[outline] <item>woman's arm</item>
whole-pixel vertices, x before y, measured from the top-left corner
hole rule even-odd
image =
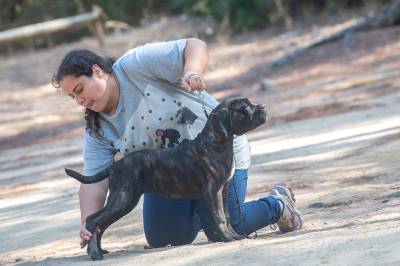
[[[182,76],[188,78],[191,73],[202,76],[208,64],[208,51],[206,43],[196,38],[190,38],[164,42],[149,43],[138,47],[127,53],[117,61],[123,70],[134,78],[142,76],[146,79],[149,78],[154,78],[165,81],[178,86],[182,84]],[[184,79],[184,83],[188,81]]]
[[[207,45],[204,41],[194,38],[187,39],[186,47],[184,53],[184,86],[190,90],[200,90],[204,89],[206,85],[203,78],[203,75],[207,67],[209,57],[208,52]]]
[[[81,215],[81,220],[82,228],[81,226],[80,236],[81,240],[80,244],[82,248],[87,244],[91,237],[91,233],[87,230],[84,223],[87,217],[103,208],[106,199],[108,188],[108,178],[97,183],[91,184],[81,184],[79,192],[80,205]]]
[[[204,41],[194,38],[188,38],[184,54],[185,63],[184,66],[184,73],[191,71],[195,72],[201,75],[203,75],[207,67],[209,58],[208,53],[207,45]]]
[[[104,139],[98,138],[92,134],[90,130],[85,130],[84,140],[83,155],[84,165],[83,170],[83,174],[89,176],[96,174],[112,163],[116,159],[115,155],[115,151],[109,141],[106,141],[106,137],[111,138],[112,130],[105,126],[101,128],[104,134]],[[87,217],[103,208],[106,198],[108,190],[108,178],[97,183],[89,184],[80,184],[79,193],[81,216],[81,227],[80,229],[81,247],[84,247],[91,238],[91,234],[85,227],[85,222]]]
[[[88,216],[94,213],[104,207],[104,204],[106,199],[108,188],[108,178],[97,183],[91,184],[81,184],[80,187],[79,194],[81,213],[81,223],[83,224]]]

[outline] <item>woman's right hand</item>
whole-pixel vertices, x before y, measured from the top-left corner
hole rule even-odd
[[[206,87],[206,83],[202,75],[193,71],[187,71],[184,76],[183,79],[183,85],[189,92],[194,91],[201,91],[205,89]]]
[[[86,226],[85,222],[84,225],[83,223],[80,230],[80,234],[79,234],[81,239],[80,242],[80,247],[83,248],[87,245],[91,238],[92,234],[87,229],[85,226]]]

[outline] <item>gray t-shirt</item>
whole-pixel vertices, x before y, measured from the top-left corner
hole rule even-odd
[[[203,128],[207,119],[204,112],[198,92],[188,92],[181,86],[184,64],[184,50],[186,46],[186,39],[174,41],[148,44],[130,50],[115,62],[113,69],[120,86],[120,95],[118,105],[114,115],[101,114],[100,126],[103,134],[99,139],[88,128],[85,133],[83,150],[84,162],[84,167],[83,171],[85,175],[92,175],[104,169],[113,162],[115,153],[119,151],[123,155],[137,150],[153,148],[169,148],[179,144],[183,139],[194,139]],[[235,169],[247,169],[250,164],[250,149],[245,135],[234,139]],[[205,91],[201,91],[201,96],[204,100],[205,108],[208,113],[219,103]]]

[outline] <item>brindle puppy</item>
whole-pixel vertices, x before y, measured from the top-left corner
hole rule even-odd
[[[211,215],[216,225],[215,238],[225,242],[243,238],[234,231],[229,222],[229,217],[223,190],[230,177],[233,163],[233,135],[241,135],[265,123],[266,119],[265,106],[251,104],[247,98],[236,98],[220,103],[211,113],[202,132],[193,140],[185,141],[175,148],[171,149],[159,149],[143,150],[131,153],[94,176],[84,176],[70,169],[66,169],[67,174],[85,184],[98,182],[109,177],[109,196],[105,207],[99,211],[86,218],[86,228],[92,233],[92,237],[88,245],[87,252],[92,259],[103,259],[103,252],[101,245],[101,237],[107,227],[131,211],[137,204],[143,192],[153,192],[169,198],[184,199],[205,199],[208,204]]]

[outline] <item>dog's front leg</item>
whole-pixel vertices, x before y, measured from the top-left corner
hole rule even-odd
[[[118,220],[131,211],[137,204],[141,196],[141,192],[137,188],[135,191],[121,190],[112,190],[109,195],[106,206],[98,212],[88,217],[86,221],[87,229],[92,232],[92,237],[88,245],[87,249],[87,253],[91,259],[95,260],[99,260],[103,259],[103,252],[104,252],[101,248],[101,238],[103,233],[110,225]],[[97,229],[99,229],[101,233],[97,233]]]
[[[208,189],[204,194],[204,198],[208,205],[210,212],[210,214],[214,222],[215,226],[215,233],[217,241],[228,242],[235,240],[235,239],[231,232],[228,228],[224,211],[222,192],[222,187],[219,191],[213,192],[212,189]]]
[[[103,253],[101,247],[101,238],[104,231],[102,231],[98,233],[98,230],[102,230],[99,227],[99,222],[101,221],[101,217],[107,212],[107,208],[105,206],[104,208],[97,212],[87,217],[86,222],[86,227],[92,234],[92,236],[87,246],[87,253],[90,258],[94,260],[99,260],[103,259]]]

